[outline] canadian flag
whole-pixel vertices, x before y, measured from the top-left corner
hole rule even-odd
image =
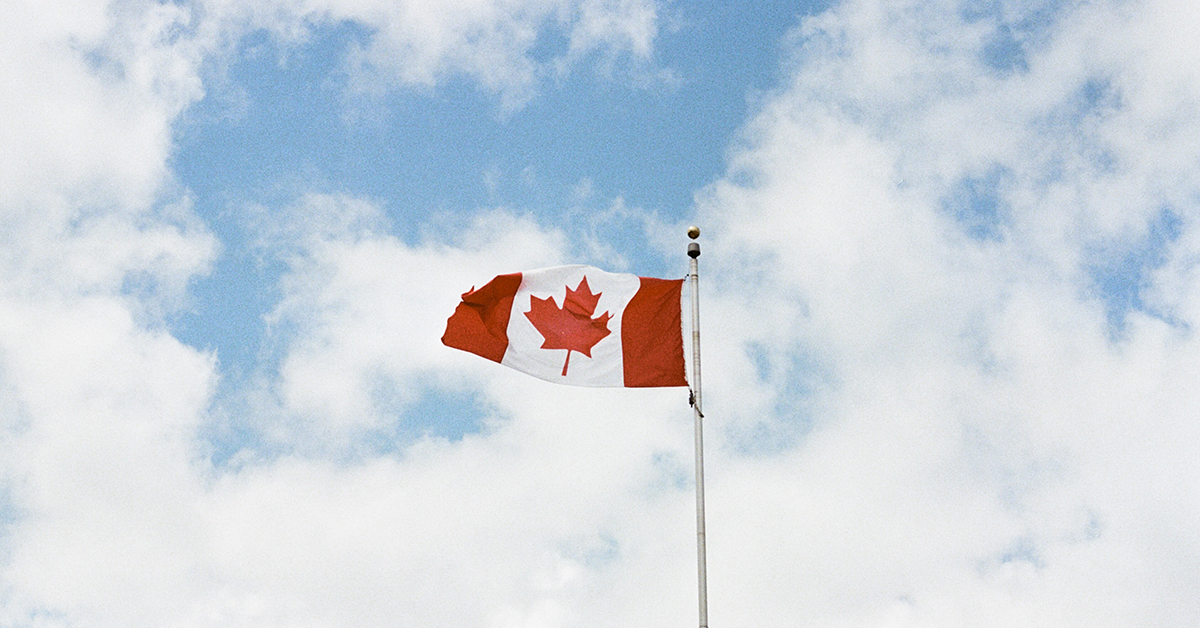
[[[442,341],[444,345],[467,351],[552,382],[583,386],[647,387],[686,386],[681,321],[681,293],[683,280],[645,278],[628,274],[610,273],[585,265],[570,265],[497,276],[483,287],[466,292],[449,321]]]

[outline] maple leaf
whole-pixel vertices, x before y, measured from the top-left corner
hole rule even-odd
[[[525,315],[544,338],[541,349],[567,349],[567,354],[562,373],[566,375],[572,350],[591,358],[590,352],[593,346],[611,333],[606,324],[612,317],[607,311],[599,317],[591,318],[602,293],[592,293],[585,276],[574,290],[567,289],[563,307],[559,308],[553,297],[542,299],[535,296],[531,297],[531,308]]]

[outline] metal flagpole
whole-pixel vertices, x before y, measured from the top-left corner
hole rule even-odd
[[[706,551],[705,530],[703,454],[701,386],[698,275],[698,258],[700,254],[700,248],[698,242],[690,242],[688,246],[688,255],[690,259],[690,285],[691,289],[693,366],[690,399],[694,412],[696,479],[698,579],[699,593],[699,628],[708,628],[707,605]],[[700,233],[699,227],[691,226],[688,230],[688,235],[693,241],[699,237]]]

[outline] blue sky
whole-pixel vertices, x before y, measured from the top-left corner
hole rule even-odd
[[[618,198],[631,207],[681,221],[690,214],[693,192],[720,176],[726,150],[757,99],[778,80],[781,40],[799,17],[821,6],[780,3],[747,6],[677,5],[663,9],[664,28],[649,59],[588,57],[561,75],[544,78],[532,99],[510,112],[497,95],[460,74],[432,87],[398,88],[359,104],[347,92],[347,50],[371,39],[370,29],[353,22],[318,23],[300,44],[278,42],[262,30],[245,35],[220,81],[182,115],[175,126],[174,171],[226,248],[211,276],[198,282],[196,306],[179,321],[183,336],[201,348],[219,348],[223,361],[240,370],[251,366],[262,329],[262,315],[272,306],[270,263],[247,273],[252,252],[241,205],[285,201],[301,180],[307,189],[371,197],[385,209],[396,236],[412,242],[439,217],[499,206],[534,215],[549,224],[571,229],[567,208],[605,207]],[[549,62],[566,43],[560,29],[544,24],[531,58]],[[680,272],[681,264],[668,269],[661,259],[638,260],[644,274]],[[614,245],[635,255],[637,234],[613,232]]]
[[[1183,0],[685,3],[656,0],[64,0],[14,3],[0,21],[0,426],[0,626],[264,626],[566,627],[691,624],[696,612],[691,414],[684,391],[557,387],[439,344],[460,294],[498,274],[573,262],[651,276],[682,277],[688,224],[701,226],[710,623],[714,626],[1194,626],[1200,618],[1200,427],[1200,337],[1200,147],[1200,11]]]

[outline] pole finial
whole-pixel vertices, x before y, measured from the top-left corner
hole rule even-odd
[[[700,230],[698,226],[693,225],[688,228],[687,233],[688,237],[694,240],[698,238],[700,234]]]

